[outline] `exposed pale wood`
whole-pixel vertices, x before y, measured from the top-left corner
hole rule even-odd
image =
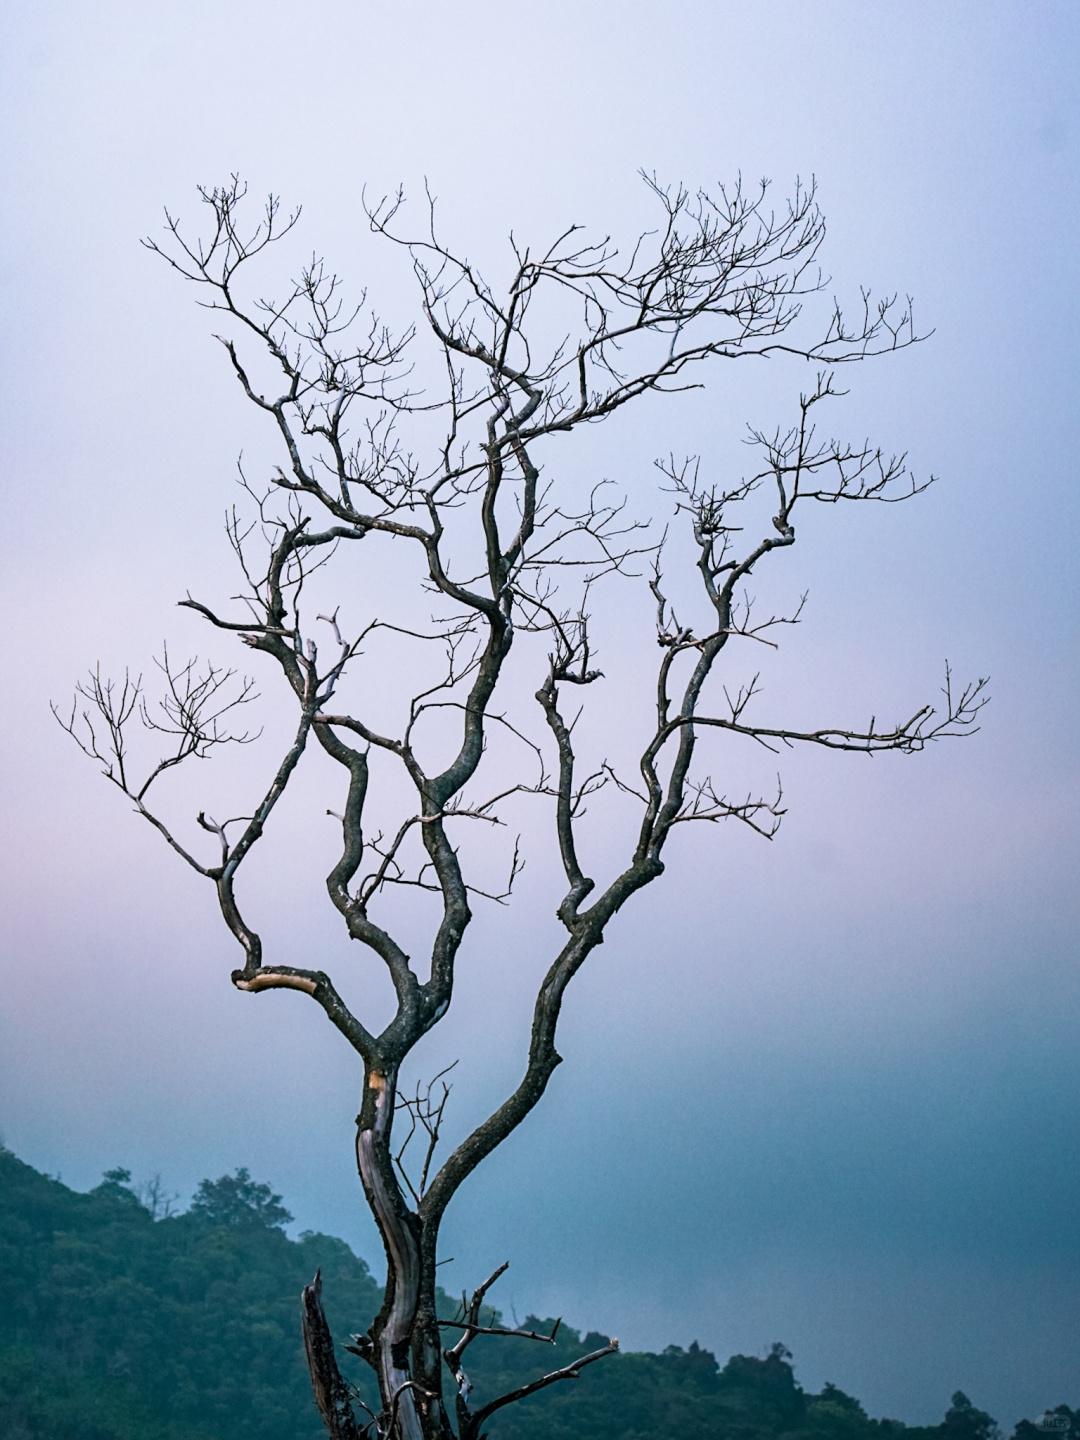
[[[442,1394],[444,1364],[455,1374],[459,1431],[468,1440],[492,1412],[613,1352],[615,1343],[471,1413],[461,1357],[474,1335],[505,1330],[480,1324],[481,1301],[498,1272],[474,1292],[456,1345],[443,1350],[434,1299],[440,1222],[465,1179],[537,1106],[558,1063],[557,1028],[566,989],[621,907],[663,873],[665,848],[677,824],[734,818],[770,838],[782,819],[781,794],[731,799],[695,768],[697,745],[743,737],[769,748],[805,743],[836,750],[918,752],[933,740],[970,733],[985,697],[981,681],[954,694],[948,674],[940,714],[925,705],[898,726],[797,727],[753,722],[754,679],[730,695],[717,679],[732,646],[798,620],[799,610],[752,624],[742,585],[795,545],[794,511],[810,502],[899,501],[920,492],[901,456],[815,437],[815,415],[836,394],[831,369],[916,342],[909,304],[863,298],[850,322],[833,302],[812,322],[804,304],[824,285],[816,263],[825,228],[811,185],[775,209],[762,186],[695,193],[645,177],[660,223],[623,250],[583,242],[574,226],[536,254],[513,243],[511,284],[500,295],[438,239],[434,219],[412,240],[399,234],[401,197],[367,212],[372,232],[403,248],[419,284],[421,325],[447,380],[442,395],[410,392],[412,328],[400,335],[341,310],[337,278],[313,260],[282,303],[242,302],[235,274],[294,226],[271,199],[258,226],[241,214],[246,191],[238,179],[202,194],[212,216],[208,240],[190,241],[170,216],[165,244],[149,243],[270,362],[256,382],[234,338],[222,342],[242,392],[275,429],[282,457],[263,494],[249,488],[267,555],[255,564],[247,531],[234,514],[226,526],[244,576],[243,607],[224,617],[191,596],[180,602],[274,663],[296,713],[292,738],[251,814],[219,822],[199,814],[221,855],[203,864],[150,807],[147,795],[162,773],[247,735],[228,734],[225,717],[252,698],[250,681],[229,699],[231,672],[162,665],[168,688],[160,719],[146,707],[141,680],[114,684],[94,671],[61,724],[194,871],[214,883],[223,919],[244,954],[233,984],[249,993],[285,988],[310,995],[363,1061],[365,1082],[355,1141],[360,1181],[387,1252],[385,1305],[355,1349],[377,1370],[380,1388],[379,1440],[453,1440]],[[506,899],[520,867],[515,846],[505,896],[475,883],[454,827],[495,819],[495,803],[525,792],[554,803],[553,828],[565,880],[550,899],[565,934],[537,992],[521,1082],[430,1175],[443,1108],[421,1111],[429,1142],[417,1185],[402,1186],[391,1141],[400,1066],[449,1009],[473,897]],[[787,429],[750,433],[760,469],[724,486],[700,479],[696,460],[660,464],[694,547],[699,615],[678,622],[662,590],[662,540],[647,545],[599,488],[565,502],[554,470],[541,474],[545,441],[610,417],[635,398],[689,387],[705,363],[784,354],[813,362],[818,376]],[[270,963],[235,894],[236,871],[260,841],[315,738],[342,780],[341,849],[325,884],[348,935],[384,964],[397,1001],[391,1021],[377,1034],[347,1006],[325,970]],[[581,779],[564,695],[596,684],[588,602],[591,585],[651,558],[657,664],[641,667],[643,741],[633,786],[607,765]],[[347,639],[334,612],[315,617],[330,626],[329,659],[318,654],[328,631],[308,622],[301,595],[305,573],[339,550],[347,565],[386,539],[413,550],[443,618],[422,634],[378,610]],[[445,678],[414,696],[395,733],[339,703],[338,683],[375,629],[445,647]],[[304,1291],[304,1333],[317,1403],[335,1440],[358,1433],[324,1319],[318,1278]],[[587,875],[577,825],[585,800],[609,784],[640,808],[600,882]],[[437,913],[427,952],[417,963],[372,912],[390,886],[415,886],[435,898]],[[507,719],[502,692],[519,679],[506,664],[518,636],[532,632],[544,642],[522,698],[541,707],[535,743]],[[476,795],[486,745],[496,723],[525,740],[539,769]],[[367,816],[370,749],[409,790],[384,839]],[[140,722],[176,743],[141,782],[132,776],[125,728]],[[526,315],[539,291],[579,307],[577,321],[555,345]],[[422,446],[440,412],[446,428],[425,462],[396,428],[416,419]],[[439,743],[429,752],[415,737],[439,691]],[[732,515],[760,491],[772,499],[756,521]],[[555,596],[562,577],[586,575],[569,606]],[[597,558],[582,572],[582,546]]]

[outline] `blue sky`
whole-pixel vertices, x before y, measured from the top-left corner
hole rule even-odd
[[[855,373],[837,425],[900,450],[941,483],[907,507],[807,523],[783,586],[811,594],[805,622],[766,669],[769,702],[812,720],[891,712],[933,697],[947,657],[960,675],[991,673],[994,701],[979,737],[911,759],[791,755],[782,764],[789,817],[773,845],[733,829],[697,833],[574,983],[560,1047],[565,1058],[543,1108],[462,1196],[447,1226],[448,1285],[470,1285],[508,1257],[505,1304],[554,1313],[649,1348],[697,1339],[724,1355],[784,1340],[808,1386],[834,1380],[880,1414],[935,1421],[958,1386],[1005,1423],[1080,1394],[1076,861],[1076,558],[1078,12],[1072,4],[550,3],[541,11],[484,4],[50,4],[9,8],[3,71],[4,615],[5,954],[0,1041],[0,1126],[16,1153],[82,1187],[117,1163],[188,1194],[200,1178],[243,1164],[282,1190],[300,1225],[339,1232],[377,1259],[350,1162],[357,1067],[317,1012],[295,996],[241,997],[227,984],[234,957],[205,894],[93,774],[47,716],[89,663],[143,668],[162,641],[194,651],[207,640],[174,601],[188,590],[227,596],[233,583],[220,527],[237,453],[269,458],[191,295],[136,243],[160,224],[162,205],[193,213],[195,186],[235,171],[305,207],[303,239],[395,315],[412,304],[407,276],[366,234],[359,194],[433,185],[448,236],[494,266],[507,232],[542,237],[569,220],[626,236],[649,222],[637,168],[695,185],[767,173],[782,193],[815,174],[830,229],[824,261],[839,285],[910,291],[932,340],[891,362]],[[515,912],[479,915],[451,1019],[420,1059],[422,1070],[461,1054],[454,1123],[463,1127],[518,1078],[534,978],[553,935],[540,861]],[[776,423],[801,379],[772,371],[713,376],[709,392],[589,434],[566,458],[645,494],[654,455],[695,450],[728,464],[742,422]],[[325,835],[299,802],[252,889],[266,932],[354,965],[303,870]],[[635,653],[629,624],[608,643],[625,670]],[[618,838],[599,820],[592,839],[601,862]]]

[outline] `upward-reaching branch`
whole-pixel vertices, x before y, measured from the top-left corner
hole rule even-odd
[[[802,502],[897,501],[920,493],[902,455],[818,435],[820,406],[838,396],[833,368],[915,343],[910,303],[861,291],[851,316],[825,297],[818,261],[825,233],[812,182],[772,209],[767,183],[693,192],[644,177],[660,222],[624,251],[571,225],[540,250],[513,243],[509,282],[497,287],[439,237],[431,202],[426,229],[412,240],[400,228],[402,197],[368,208],[372,232],[402,248],[419,288],[420,324],[397,332],[343,296],[342,281],[316,256],[276,300],[251,296],[247,277],[297,225],[273,197],[252,224],[240,180],[200,192],[210,229],[200,242],[167,213],[165,241],[147,241],[218,312],[227,367],[281,449],[263,490],[240,474],[250,521],[233,510],[226,525],[244,586],[228,607],[187,596],[180,604],[269,664],[292,708],[290,732],[242,816],[197,815],[194,841],[155,808],[180,765],[257,737],[227,727],[255,691],[224,667],[162,664],[163,700],[148,706],[139,677],[114,684],[95,670],[60,723],[191,867],[214,884],[221,913],[244,956],[232,979],[243,992],[290,988],[312,996],[364,1062],[356,1151],[363,1188],[387,1250],[387,1289],[382,1312],[355,1347],[379,1374],[382,1412],[359,1428],[340,1382],[316,1284],[306,1292],[308,1349],[320,1410],[335,1436],[374,1430],[387,1440],[453,1440],[442,1396],[442,1364],[455,1373],[460,1440],[476,1437],[490,1413],[613,1352],[615,1342],[471,1412],[461,1356],[476,1335],[507,1333],[480,1313],[494,1274],[453,1322],[435,1313],[438,1227],[459,1186],[537,1105],[560,1058],[555,1041],[565,990],[620,908],[663,872],[671,831],[687,821],[737,819],[770,838],[783,815],[781,788],[730,798],[722,747],[702,772],[698,741],[853,750],[916,752],[933,740],[971,733],[986,697],[984,680],[954,691],[948,671],[944,707],[922,706],[894,726],[757,724],[752,709],[758,685],[739,668],[743,640],[774,647],[803,605],[759,615],[746,587],[796,544],[795,511]],[[565,937],[537,992],[524,1075],[515,1090],[434,1169],[448,1092],[401,1091],[401,1066],[450,1006],[476,899],[507,900],[522,863],[517,842],[507,846],[508,886],[490,884],[469,831],[498,832],[504,803],[551,804],[551,839],[563,872],[553,903]],[[673,552],[604,480],[569,476],[553,439],[612,417],[638,397],[698,387],[714,362],[786,355],[812,361],[820,372],[788,424],[750,429],[756,468],[713,480],[697,459],[660,464],[691,550],[690,589],[669,571]],[[324,883],[347,934],[381,963],[393,989],[392,1015],[379,1027],[350,1009],[315,955],[294,966],[267,956],[237,882],[307,759],[312,735],[340,782],[340,843]],[[638,583],[643,567],[656,609],[657,664],[636,663],[612,745],[636,733],[639,780],[628,784],[623,758],[589,752],[564,697],[590,708],[603,673],[593,602],[602,583]],[[611,799],[611,831],[592,857],[581,818],[600,792]],[[410,886],[412,950],[399,937],[387,893]],[[434,609],[429,625],[417,621],[409,590],[417,573]],[[418,1176],[405,1175],[404,1149],[413,1133],[427,1138]],[[137,761],[135,736],[167,746]],[[453,1347],[442,1347],[439,1326],[463,1328]],[[328,605],[322,595],[333,574],[347,576]],[[212,864],[196,858],[208,834],[217,850]],[[631,634],[626,612],[617,615],[620,644]],[[409,1131],[394,1142],[395,1113]]]

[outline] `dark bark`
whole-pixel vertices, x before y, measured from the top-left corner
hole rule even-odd
[[[613,1340],[607,1345],[580,1358],[570,1364],[495,1399],[463,1418],[463,1423],[459,1423],[460,1440],[478,1440],[483,1423],[497,1410],[564,1380],[578,1378],[583,1368],[618,1351],[618,1340]]]
[[[302,1291],[302,1332],[315,1401],[332,1440],[362,1440],[353,1412],[349,1388],[341,1375],[337,1365],[332,1337],[326,1320],[321,1298],[321,1272],[317,1272],[313,1282]]]
[[[198,816],[221,852],[216,864],[202,864],[147,804],[149,786],[183,760],[233,741],[221,717],[253,696],[222,697],[228,673],[169,669],[162,721],[146,710],[140,681],[114,686],[95,671],[63,725],[181,857],[215,885],[222,917],[244,954],[232,981],[245,992],[287,988],[311,995],[364,1062],[364,1087],[355,1143],[360,1179],[387,1253],[386,1302],[359,1350],[378,1372],[382,1438],[448,1440],[452,1434],[442,1399],[443,1362],[455,1373],[480,1311],[452,1351],[442,1351],[434,1292],[440,1219],[463,1181],[530,1114],[560,1061],[555,1038],[565,990],[619,908],[664,872],[664,849],[677,823],[736,818],[770,838],[781,818],[780,796],[733,801],[694,771],[699,738],[747,737],[767,747],[802,743],[843,750],[916,752],[932,740],[970,732],[984,698],[981,681],[954,697],[947,674],[944,714],[924,707],[893,728],[757,726],[747,715],[755,680],[730,694],[715,679],[737,636],[760,642],[799,613],[755,623],[735,595],[757,566],[795,545],[794,508],[802,502],[895,501],[919,493],[900,456],[814,439],[814,408],[835,394],[828,368],[914,343],[910,309],[864,297],[853,324],[833,305],[809,334],[803,307],[822,286],[815,261],[825,230],[810,187],[777,212],[739,186],[711,197],[649,183],[662,223],[625,252],[580,244],[574,227],[540,255],[516,247],[513,280],[501,296],[430,232],[414,243],[396,237],[397,203],[368,213],[373,232],[408,248],[446,388],[441,401],[410,392],[412,330],[396,337],[373,321],[356,342],[340,314],[337,279],[313,261],[282,303],[240,304],[235,274],[289,228],[272,199],[255,234],[237,224],[245,192],[237,180],[202,195],[214,217],[209,241],[190,245],[170,217],[167,260],[266,353],[279,393],[263,394],[232,339],[223,342],[244,395],[270,420],[285,452],[265,494],[251,493],[269,549],[262,570],[250,559],[248,533],[234,517],[227,528],[247,584],[244,609],[227,618],[191,597],[181,602],[273,663],[298,713],[293,739],[251,815],[221,822]],[[391,1142],[400,1066],[447,1010],[475,895],[456,827],[495,820],[494,804],[518,792],[554,800],[554,836],[566,881],[555,912],[567,935],[537,992],[525,1072],[515,1091],[448,1156],[425,1190],[431,1148],[418,1184],[403,1191]],[[709,361],[787,353],[824,367],[789,431],[751,432],[763,467],[726,490],[699,482],[696,461],[661,466],[693,535],[703,628],[678,624],[661,589],[661,542],[646,547],[597,488],[567,504],[538,457],[543,441],[609,417],[640,395],[688,387],[691,368]],[[325,883],[349,936],[381,960],[395,989],[396,1013],[378,1035],[347,1007],[325,970],[270,962],[236,895],[236,877],[306,759],[310,735],[341,772],[341,852]],[[647,720],[634,786],[604,764],[582,781],[560,690],[592,686],[589,587],[652,554],[659,666],[641,688]],[[352,559],[388,539],[417,548],[442,618],[427,635],[376,616],[350,641],[328,614],[334,654],[325,664],[301,602],[306,574],[340,550]],[[379,628],[445,647],[445,678],[416,692],[398,733],[383,733],[336,701],[338,685],[366,636]],[[503,702],[510,651],[519,634],[540,635],[548,652],[530,681],[555,750],[552,775],[542,745],[527,739],[541,771],[484,800],[469,799]],[[608,784],[641,805],[616,868],[598,885],[582,863],[577,825],[586,799]],[[318,1278],[304,1293],[305,1337],[317,1401],[332,1436],[356,1433],[320,1304]],[[391,885],[415,886],[439,903],[424,972],[372,912]],[[399,767],[413,799],[383,835],[367,816],[375,776],[368,753]],[[550,348],[526,318],[537,293],[580,301],[579,330]],[[133,715],[175,744],[141,785],[131,779],[126,737]],[[396,437],[395,427],[440,407],[448,423],[427,470]],[[472,1414],[458,1384],[457,1415],[464,1440],[495,1410],[608,1354],[612,1346]],[[439,703],[442,769],[428,768],[416,726]],[[777,511],[747,525],[728,518],[765,486]],[[584,577],[569,608],[556,595],[565,577]]]

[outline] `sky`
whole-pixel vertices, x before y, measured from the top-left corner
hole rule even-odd
[[[16,1154],[81,1189],[118,1164],[187,1198],[199,1180],[243,1165],[282,1192],[300,1228],[343,1234],[379,1270],[378,1240],[363,1211],[350,1148],[360,1080],[355,1058],[304,996],[236,994],[227,977],[236,960],[208,893],[105,785],[48,715],[88,667],[147,669],[162,645],[203,654],[209,641],[177,598],[234,593],[222,524],[239,453],[263,472],[275,458],[188,289],[137,242],[160,231],[163,206],[195,219],[197,186],[235,173],[304,207],[300,238],[395,318],[416,314],[407,270],[366,232],[361,194],[435,192],[445,235],[485,265],[505,265],[505,235],[546,238],[569,222],[626,238],[651,223],[638,169],[693,186],[767,175],[781,194],[814,175],[829,228],[824,261],[838,288],[912,293],[927,343],[851,374],[837,427],[900,451],[939,483],[908,506],[805,520],[777,604],[808,589],[806,618],[762,668],[774,712],[816,723],[911,710],[936,695],[946,658],[958,676],[993,677],[980,734],[912,757],[783,756],[785,824],[771,844],[731,824],[680,840],[663,879],[621,915],[570,991],[559,1046],[564,1058],[541,1108],[460,1194],[444,1230],[447,1289],[470,1287],[507,1258],[506,1312],[556,1314],[642,1349],[698,1340],[723,1358],[785,1342],[807,1387],[834,1381],[878,1415],[934,1423],[958,1387],[1005,1425],[1080,1396],[1080,983],[1077,965],[1077,391],[1080,12],[1070,3],[729,3],[409,3],[37,3],[6,8],[2,82],[3,612],[4,953],[0,1043],[0,1131]],[[530,991],[555,942],[549,870],[537,859],[515,909],[477,911],[451,1015],[417,1057],[418,1078],[458,1057],[450,1123],[461,1133],[518,1080],[527,1041]],[[675,451],[735,465],[743,422],[778,423],[805,376],[759,366],[566,443],[557,463],[613,478],[658,515],[652,457]],[[250,882],[261,929],[285,949],[318,948],[357,1004],[383,1005],[372,976],[338,937],[319,882],[330,782],[316,769]],[[204,768],[175,792],[184,814],[263,775],[281,716],[268,700],[265,746]],[[613,684],[601,721],[616,738],[646,614],[633,596],[605,611]],[[589,834],[595,864],[613,863],[619,832],[601,809]]]

